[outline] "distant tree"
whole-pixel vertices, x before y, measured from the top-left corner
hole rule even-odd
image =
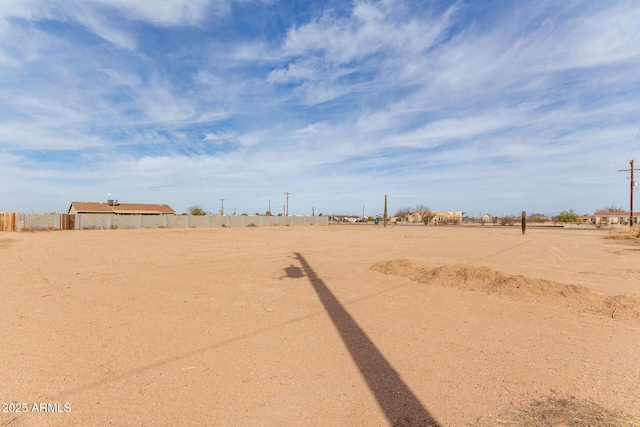
[[[614,204],[612,204],[612,205],[601,208],[600,211],[605,212],[625,212],[625,209],[622,207],[617,206]]]
[[[249,215],[245,212],[244,212],[240,215],[243,216],[247,216]]]
[[[517,221],[517,219],[515,217],[511,216],[504,216],[497,219],[500,221],[501,225],[506,225],[513,226]]]
[[[578,218],[578,216],[573,209],[567,210],[569,211],[563,210],[557,217],[558,221],[566,223],[575,222],[577,222]]]
[[[198,205],[194,205],[187,208],[187,212],[191,215],[206,215],[206,212]]]
[[[546,215],[539,213],[531,213],[527,218],[527,222],[543,222],[548,220],[549,219]]]
[[[397,211],[394,216],[402,219],[405,220],[407,219],[409,214],[414,211],[413,210],[413,209],[409,207],[405,207],[398,210]]]
[[[425,205],[421,204],[417,204],[415,208],[415,212],[419,213],[421,215],[423,223],[426,225],[433,219],[433,216],[429,207]]]
[[[265,214],[268,216],[272,216],[272,214],[270,210],[267,210]]]

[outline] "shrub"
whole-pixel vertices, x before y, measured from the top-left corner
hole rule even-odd
[[[206,215],[206,213],[203,208],[198,205],[195,205],[188,207],[187,210],[190,215]]]

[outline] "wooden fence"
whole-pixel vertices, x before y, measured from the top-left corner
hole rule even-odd
[[[60,230],[74,230],[75,228],[75,215],[71,214],[61,214],[60,217]]]
[[[17,231],[18,227],[18,213],[10,213],[0,212],[0,231]]]

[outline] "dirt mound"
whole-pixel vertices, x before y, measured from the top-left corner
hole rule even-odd
[[[604,239],[610,240],[614,240],[623,243],[640,244],[640,226],[634,226],[634,227],[618,229],[612,230]]]
[[[573,397],[565,398],[550,397],[545,400],[536,401],[525,407],[510,409],[501,414],[494,420],[482,420],[470,425],[474,427],[485,427],[498,425],[554,427],[585,427],[596,426],[627,427],[640,424],[640,419],[635,419],[624,414],[609,410],[593,402],[580,400]]]
[[[418,282],[423,283],[501,295],[514,298],[533,300],[544,303],[569,305],[579,309],[583,309],[603,315],[615,317],[619,316],[640,318],[640,299],[625,295],[607,296],[597,291],[581,286],[563,284],[549,280],[533,278],[520,275],[510,275],[485,267],[475,267],[459,265],[446,265],[433,269],[429,269],[405,259],[379,262],[373,265],[370,269],[385,274],[406,277]]]

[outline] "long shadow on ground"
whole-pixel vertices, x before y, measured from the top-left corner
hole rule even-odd
[[[366,334],[336,298],[321,278],[317,275],[303,256],[299,253],[294,253],[296,257],[301,263],[304,273],[311,283],[345,344],[354,362],[357,366],[387,419],[393,426],[420,426],[441,427],[438,423],[404,382],[398,373],[383,356]],[[285,269],[287,276],[295,279],[303,276],[302,272],[296,267],[292,266]]]

